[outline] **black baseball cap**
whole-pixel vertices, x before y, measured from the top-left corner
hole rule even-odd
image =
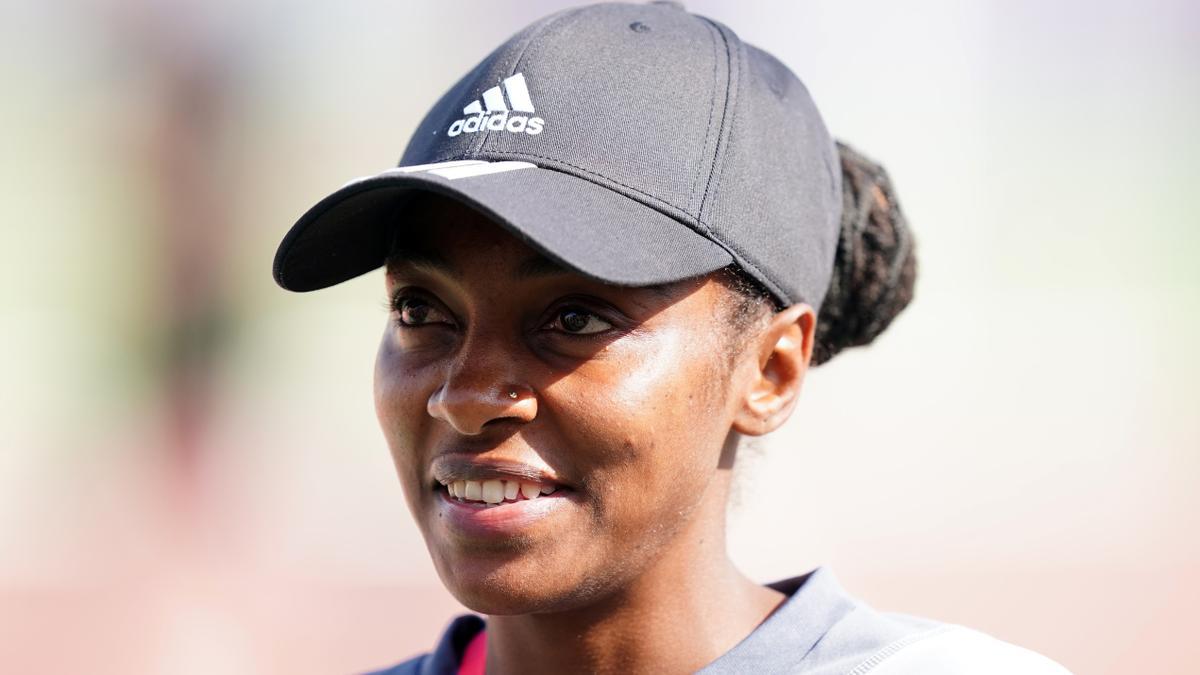
[[[829,284],[841,225],[841,175],[837,150],[806,87],[785,65],[714,20],[688,13],[676,3],[602,3],[566,10],[536,21],[498,47],[439,99],[413,134],[397,168],[350,182],[309,209],[282,239],[274,261],[274,280],[290,291],[310,291],[333,285],[383,266],[395,228],[402,228],[415,194],[439,193],[477,209],[552,259],[588,277],[619,285],[652,285],[697,276],[735,263],[785,306],[803,301],[819,309]]]

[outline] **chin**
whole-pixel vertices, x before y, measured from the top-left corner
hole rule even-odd
[[[570,582],[571,574],[555,572],[544,560],[532,555],[519,556],[506,559],[486,555],[445,558],[434,557],[435,567],[444,585],[457,601],[473,612],[489,615],[514,615],[560,611],[586,604],[590,584]]]
[[[490,615],[514,615],[553,611],[561,607],[561,594],[554,589],[546,587],[547,574],[521,574],[505,568],[484,569],[481,565],[458,566],[451,574],[439,573],[448,591],[463,605],[474,612]]]

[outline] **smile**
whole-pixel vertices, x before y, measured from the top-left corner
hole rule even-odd
[[[540,485],[524,481],[491,479],[482,481],[474,480],[460,480],[443,484],[449,496],[460,501],[483,504],[489,507],[524,500],[530,500],[554,493],[557,488],[552,485]]]
[[[439,497],[437,509],[444,523],[458,534],[470,538],[492,538],[511,537],[550,519],[557,513],[570,508],[572,502],[578,502],[578,493],[563,487],[543,487],[511,481],[489,480],[485,481],[457,481],[437,490]],[[486,488],[488,497],[495,499],[497,486],[485,487],[489,483],[501,484],[500,501],[490,502],[478,498],[472,499],[466,495],[483,495]],[[453,496],[451,490],[462,490],[463,497]],[[515,487],[516,493],[511,500],[507,498]],[[533,488],[531,496],[527,496],[527,487]]]

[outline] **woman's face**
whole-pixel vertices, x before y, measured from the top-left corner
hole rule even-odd
[[[585,605],[627,584],[694,534],[720,531],[729,471],[718,466],[740,400],[730,395],[731,371],[723,285],[707,278],[650,288],[618,287],[596,282],[557,266],[476,212],[444,200],[429,201],[387,271],[387,289],[394,306],[378,352],[375,387],[377,412],[408,502],[442,580],[461,602],[480,613],[509,614],[566,609]],[[507,499],[494,507],[481,502],[500,494]],[[468,501],[449,495],[461,488]]]

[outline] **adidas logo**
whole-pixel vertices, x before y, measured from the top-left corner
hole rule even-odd
[[[510,113],[531,113],[535,112],[523,75],[518,73],[503,80],[502,84],[484,91],[482,95],[483,104],[478,99],[472,102],[463,109],[464,118],[457,120],[450,125],[447,134],[452,137],[465,133],[472,133],[483,130],[504,131],[534,135],[541,133],[545,122],[542,118]]]

